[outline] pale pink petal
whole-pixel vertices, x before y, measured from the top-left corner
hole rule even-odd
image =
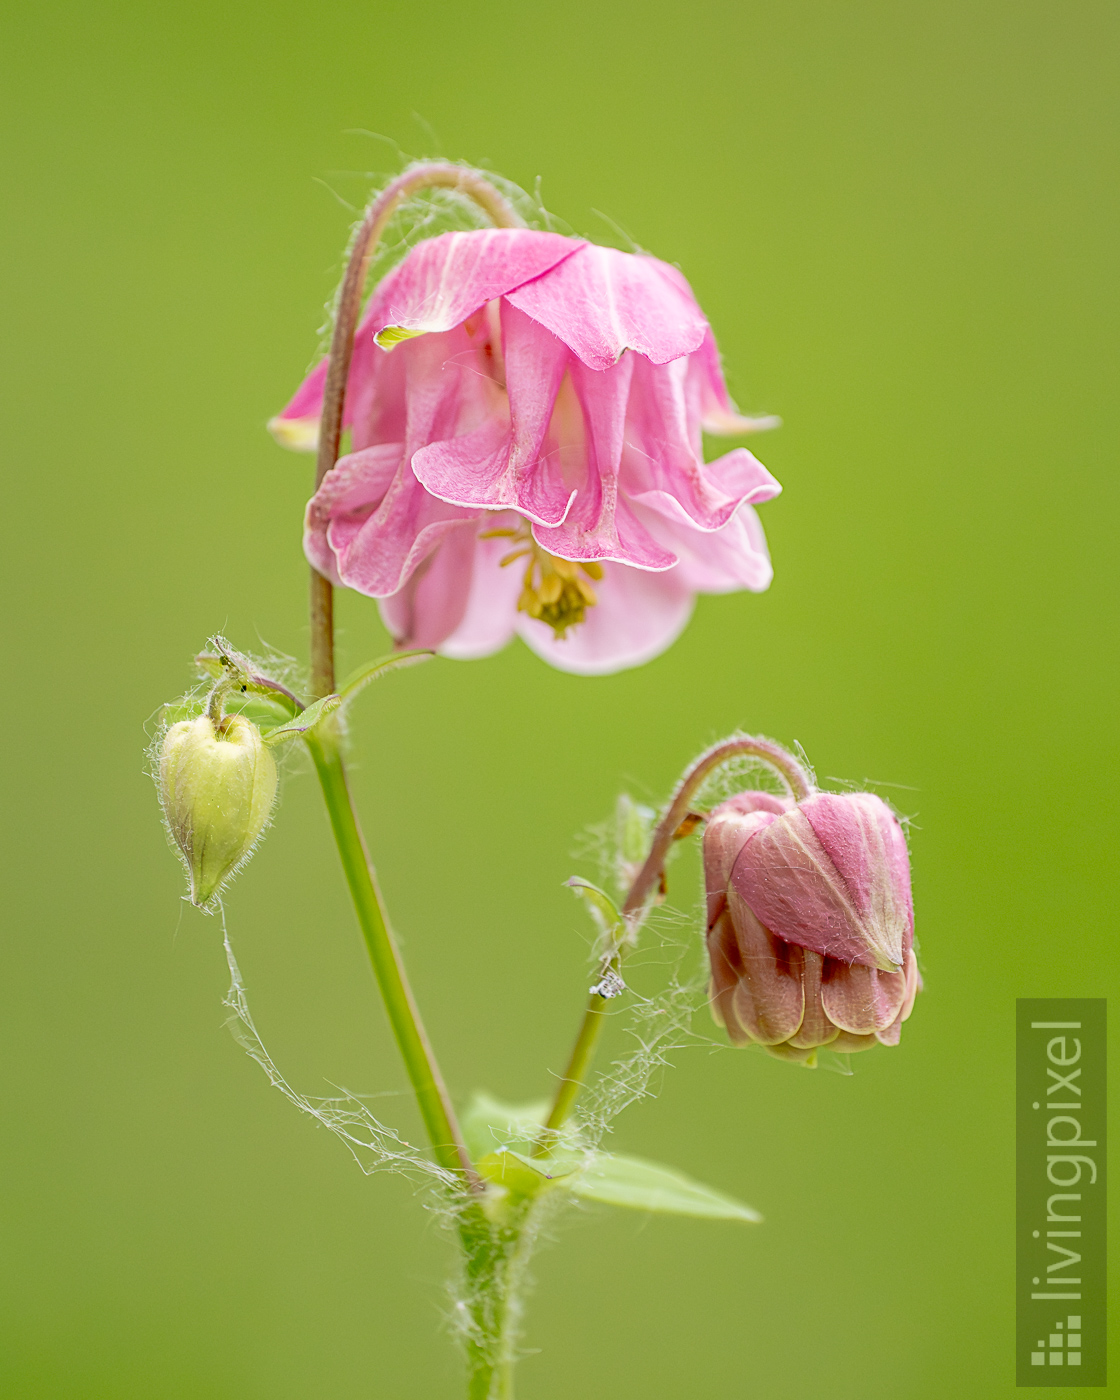
[[[825,963],[821,992],[822,1005],[830,1021],[842,1030],[859,1035],[870,1034],[886,1030],[896,1018],[903,1004],[906,991],[905,978],[903,972],[889,973],[856,964],[850,965],[828,958]]]
[[[742,1044],[750,1040],[750,1034],[739,1021],[735,1006],[735,993],[742,971],[738,946],[727,910],[725,908],[709,929],[707,938],[711,975],[709,998],[713,1019],[726,1030],[733,1043]]]
[[[773,572],[761,523],[751,506],[742,506],[721,530],[714,532],[701,531],[697,527],[676,522],[642,504],[634,503],[634,513],[650,535],[678,559],[678,571],[694,592],[721,593],[746,589],[757,592],[764,591],[771,583]]]
[[[804,1003],[804,1015],[800,1026],[788,1042],[796,1048],[809,1049],[825,1045],[837,1039],[840,1032],[825,1014],[822,1004],[822,973],[825,960],[820,954],[808,949],[802,950]]]
[[[829,1048],[834,1052],[843,1053],[854,1053],[873,1048],[880,1043],[874,1034],[862,1035],[855,1035],[848,1032],[841,1031],[836,1040],[832,1042]]]
[[[917,959],[912,948],[907,950],[904,971],[906,979],[906,994],[900,1014],[900,1018],[903,1022],[908,1019],[912,1012],[917,993],[922,990],[923,982],[918,968]]]
[[[764,1044],[776,1044],[787,1040],[798,1031],[804,1015],[803,964],[802,950],[773,937],[731,888],[728,893],[728,914],[735,933],[740,963],[739,981],[733,999],[735,1017],[754,1040]]]
[[[899,1043],[901,1036],[901,1025],[908,1019],[912,1012],[917,993],[923,987],[914,952],[911,948],[906,954],[906,962],[902,974],[905,979],[905,992],[901,1007],[895,1019],[885,1030],[876,1032],[878,1041],[886,1045],[894,1045]]]
[[[518,229],[495,229],[444,233],[419,243],[399,266],[386,276],[374,293],[366,323],[374,336],[392,342],[400,338],[390,334],[396,330],[417,334],[445,331],[461,323],[485,304],[558,265],[585,246],[582,241],[547,232]]]
[[[506,294],[511,302],[553,332],[592,369],[603,370],[611,367],[628,348],[660,365],[688,354],[702,345],[708,326],[680,273],[654,258],[586,243],[552,270]]]
[[[563,344],[541,326],[504,303],[502,307],[502,336],[509,401],[509,421],[493,417],[481,428],[453,439],[433,441],[414,454],[411,465],[419,480],[434,494],[455,505],[491,509],[515,508],[532,520],[546,526],[557,526],[566,516],[576,490],[564,481],[560,452],[542,452],[569,355]]]
[[[502,569],[499,560],[509,554],[511,546],[508,538],[477,539],[464,616],[454,632],[440,646],[441,654],[456,659],[474,659],[493,654],[507,645],[515,634],[515,623],[524,570],[523,559]],[[517,527],[518,519],[513,513],[484,516],[475,526],[476,532],[501,527]]]
[[[691,590],[674,569],[664,573],[652,573],[616,564],[606,564],[602,581],[593,584],[599,602],[587,610],[584,621],[559,640],[548,625],[519,614],[516,630],[531,649],[558,669],[585,675],[606,674],[645,663],[669,647],[686,625],[694,604]]]

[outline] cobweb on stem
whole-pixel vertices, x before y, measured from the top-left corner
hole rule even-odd
[[[231,982],[223,1003],[232,1012],[227,1022],[235,1039],[264,1072],[270,1082],[291,1103],[341,1140],[365,1175],[386,1171],[451,1190],[457,1184],[451,1175],[373,1116],[358,1096],[347,1093],[334,1097],[309,1097],[294,1089],[272,1059],[257,1030],[249,1006],[245,987],[225,925],[223,912],[223,941]]]

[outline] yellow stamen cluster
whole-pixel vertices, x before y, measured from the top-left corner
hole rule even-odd
[[[499,565],[506,567],[521,558],[529,558],[518,603],[518,610],[549,625],[558,639],[563,639],[569,629],[582,623],[587,609],[597,604],[597,595],[588,580],[602,580],[603,567],[594,561],[582,562],[569,561],[551,554],[536,543],[526,522],[518,530],[489,530],[484,537],[507,535],[518,547],[502,558]]]

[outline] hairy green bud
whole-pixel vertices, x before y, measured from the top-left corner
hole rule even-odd
[[[159,793],[169,831],[182,855],[189,874],[191,902],[198,907],[206,906],[232,874],[247,860],[268,821],[277,788],[276,765],[256,726],[241,716],[228,716],[216,724],[208,713],[195,719],[172,724],[162,742],[159,764]]]

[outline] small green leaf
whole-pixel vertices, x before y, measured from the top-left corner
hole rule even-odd
[[[577,1197],[631,1209],[701,1218],[759,1222],[762,1218],[757,1212],[735,1199],[665,1166],[636,1157],[600,1153],[568,1184]]]
[[[514,1147],[530,1150],[547,1115],[549,1106],[545,1100],[515,1105],[499,1101],[484,1091],[477,1091],[472,1097],[461,1115],[460,1122],[466,1144],[473,1158],[482,1158],[499,1150]]]
[[[301,736],[313,728],[320,720],[340,707],[343,702],[339,694],[332,694],[318,700],[301,712],[292,720],[270,731],[263,736],[265,742],[270,745],[289,740]]]
[[[578,1169],[580,1160],[577,1155],[567,1154],[560,1158],[536,1158],[506,1149],[502,1149],[488,1154],[475,1162],[476,1170],[487,1180],[505,1187],[515,1195],[523,1197],[534,1195],[554,1184],[564,1182]]]
[[[339,688],[339,694],[343,703],[348,703],[370,683],[393,670],[416,664],[432,658],[436,653],[427,649],[392,654],[361,666],[347,676]]]

